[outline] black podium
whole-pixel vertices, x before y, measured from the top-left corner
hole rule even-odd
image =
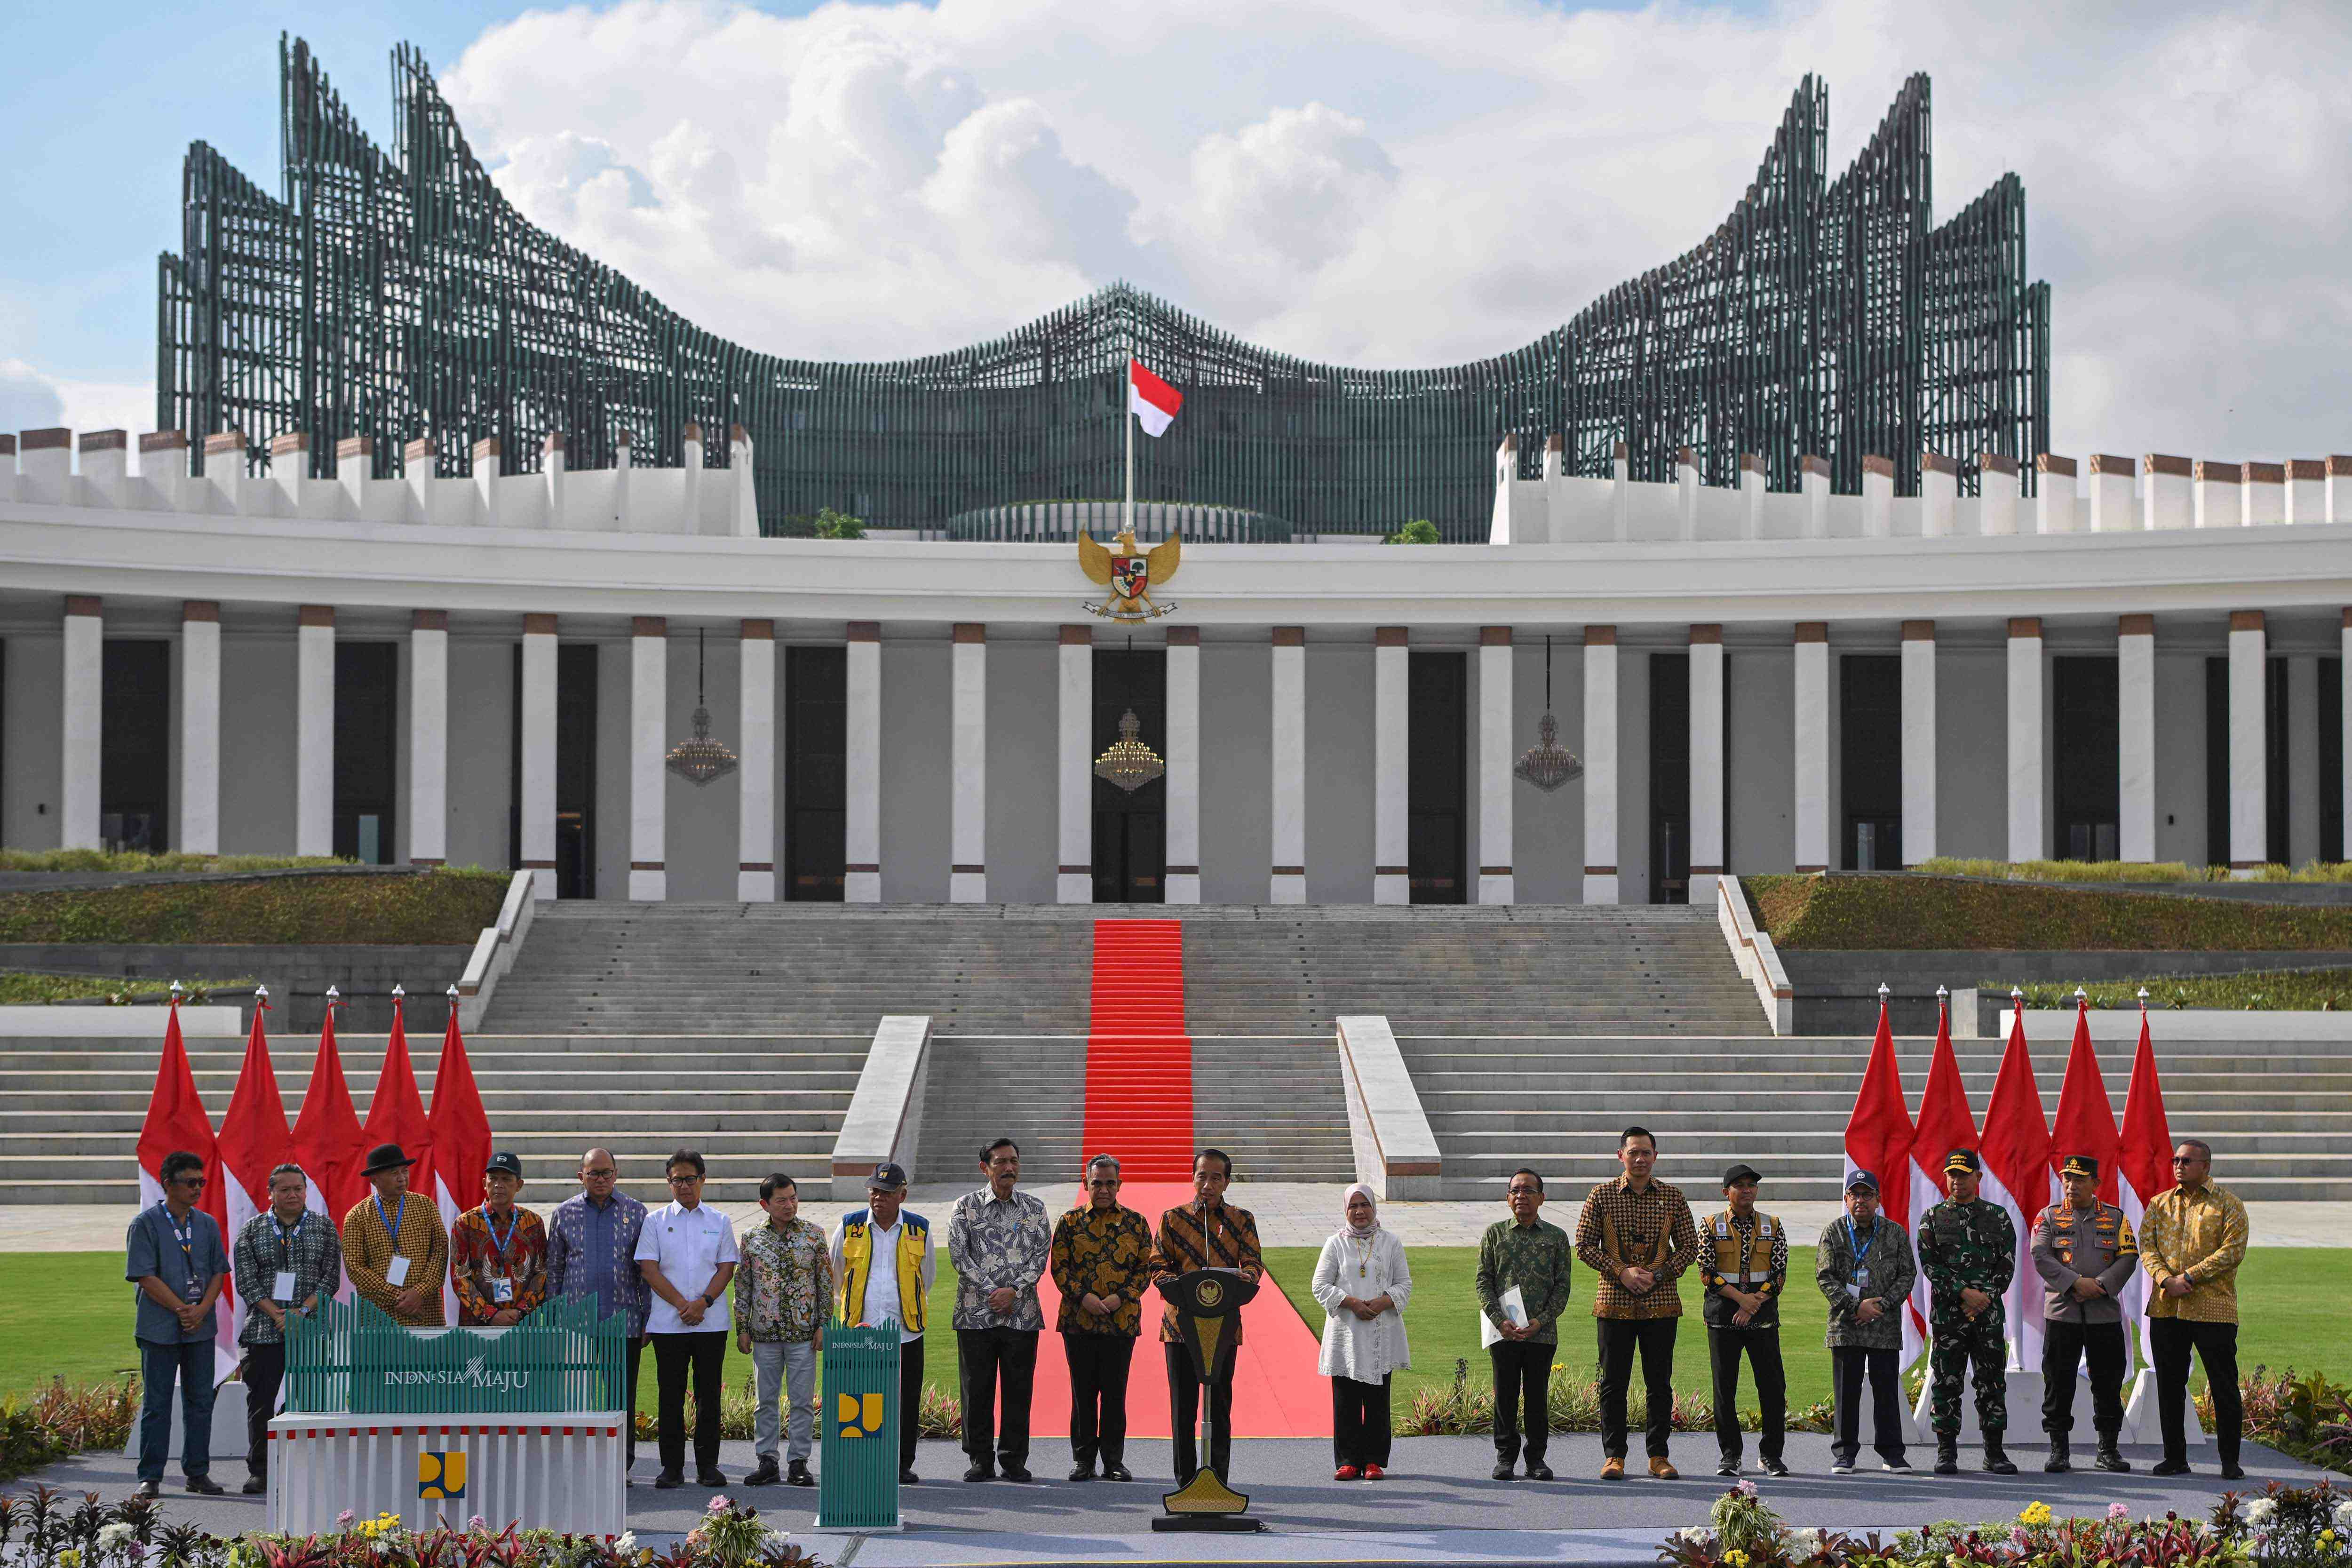
[[[1248,1498],[1229,1489],[1207,1460],[1213,1451],[1215,1389],[1230,1386],[1235,1360],[1239,1310],[1255,1295],[1258,1283],[1239,1273],[1202,1268],[1181,1275],[1160,1292],[1171,1305],[1202,1389],[1200,1400],[1199,1468],[1179,1489],[1163,1495],[1164,1514],[1150,1521],[1154,1531],[1261,1531],[1264,1521],[1247,1515]]]

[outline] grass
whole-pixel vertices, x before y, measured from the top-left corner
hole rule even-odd
[[[357,864],[355,860],[341,858],[257,855],[221,856],[179,852],[111,851],[89,848],[34,851],[0,849],[0,871],[40,873],[61,872],[93,873],[184,873],[234,872],[324,868]]]
[[[469,945],[496,917],[510,877],[503,871],[446,868],[408,875],[139,885],[0,895],[0,942],[311,944],[315,943]]]
[[[122,1005],[136,1000],[160,1001],[168,998],[170,983],[152,980],[128,981],[119,977],[36,973],[0,972],[0,1005],[44,1005],[94,998],[108,998]],[[236,979],[183,981],[184,1001],[200,1004],[216,991],[249,990],[258,983],[249,976]]]
[[[2352,907],[2267,905],[2223,900],[1982,882],[1918,876],[1806,876],[1780,874],[1741,879],[1759,921],[1779,946],[1791,950],[2161,951],[2297,951],[2352,949]]]
[[[2035,881],[2113,882],[2199,882],[2233,879],[2229,867],[2220,865],[2190,865],[2182,862],[2140,863],[2116,861],[2043,860],[2021,862],[1937,857],[1923,862],[1916,869],[1926,874]],[[2298,868],[2273,862],[2252,868],[2247,879],[2277,882],[2338,882],[2352,880],[2352,863],[2313,861]]]
[[[2328,1011],[2352,1009],[2352,968],[2305,971],[2273,971],[2216,976],[2162,977],[2102,982],[2092,981],[2036,984],[2022,985],[2027,1009],[2074,1009],[2078,984],[2095,1008],[2128,1008],[2137,1005],[2139,988],[2146,987],[2150,1007],[2268,1011]],[[1986,988],[1997,992],[2004,983],[1987,981]]]

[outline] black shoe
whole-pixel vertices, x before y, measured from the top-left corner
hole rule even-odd
[[[911,1485],[919,1484],[920,1478],[912,1467],[902,1468],[899,1476],[901,1485]]]
[[[1091,1463],[1075,1464],[1067,1476],[1067,1479],[1073,1482],[1091,1482],[1095,1478],[1095,1469]]]
[[[968,1468],[962,1479],[967,1484],[987,1481],[997,1479],[992,1464],[983,1461],[976,1461]]]
[[[2190,1474],[2191,1470],[2186,1459],[2168,1457],[2152,1467],[2150,1474],[2166,1477]]]
[[[1855,1473],[1855,1464],[1853,1459],[1834,1458],[1831,1469],[1832,1475],[1851,1475]]]
[[[674,1471],[663,1471],[656,1476],[653,1484],[656,1489],[673,1489],[680,1488],[684,1485],[684,1479],[681,1473]]]
[[[1735,1478],[1740,1473],[1740,1460],[1735,1457],[1727,1457],[1719,1460],[1716,1472],[1718,1476]]]
[[[787,1484],[797,1487],[813,1487],[816,1485],[816,1480],[810,1471],[806,1460],[792,1460],[789,1465],[786,1479]]]
[[[2044,1473],[2066,1473],[2071,1469],[2069,1439],[2066,1436],[2054,1434],[2050,1436],[2050,1452],[2042,1467]]]
[[[243,1495],[253,1496],[265,1495],[268,1490],[268,1480],[266,1475],[252,1475],[243,1485],[240,1489]]]
[[[1883,1458],[1881,1468],[1884,1472],[1907,1475],[1916,1473],[1906,1457],[1898,1457],[1894,1458]]]
[[[136,1495],[142,1498],[152,1499],[160,1497],[161,1482],[155,1479],[143,1479],[139,1482],[136,1491]]]
[[[1778,1478],[1788,1478],[1791,1473],[1783,1459],[1777,1457],[1762,1458],[1760,1464],[1763,1470],[1767,1475]]]
[[[722,1472],[714,1469],[698,1472],[697,1483],[704,1488],[712,1489],[722,1488],[728,1484],[728,1479]]]
[[[1553,1473],[1549,1466],[1539,1461],[1531,1461],[1527,1465],[1526,1471],[1527,1479],[1538,1481],[1549,1481],[1554,1479]]]
[[[1007,1463],[1000,1466],[1000,1473],[1004,1479],[1015,1483],[1030,1483],[1034,1479],[1033,1473],[1026,1468]]]
[[[740,1485],[747,1487],[762,1487],[778,1483],[781,1478],[774,1456],[764,1456],[760,1458],[757,1468],[742,1479]]]
[[[1984,1455],[1980,1468],[1986,1473],[2006,1476],[2018,1474],[2018,1468],[2005,1454],[2001,1439],[1996,1436],[1988,1436],[1984,1443]]]
[[[2229,1480],[2244,1479],[2245,1473],[2241,1465],[2234,1461],[2222,1464],[2220,1472],[2221,1479]]]
[[[2133,1466],[2119,1454],[2115,1437],[2108,1436],[2101,1438],[2093,1466],[2099,1470],[2116,1473],[2129,1473]]]
[[[1944,1476],[1956,1475],[1958,1471],[1958,1465],[1956,1440],[1939,1440],[1937,1447],[1937,1456],[1932,1473]]]
[[[1106,1480],[1118,1482],[1128,1482],[1133,1479],[1131,1472],[1121,1463],[1106,1463],[1102,1469],[1102,1478]]]
[[[1514,1479],[1517,1473],[1515,1461],[1507,1460],[1500,1460],[1495,1466],[1491,1473],[1494,1479],[1500,1480],[1509,1480]]]
[[[207,1475],[188,1476],[184,1481],[184,1489],[190,1493],[209,1496],[225,1495],[226,1489],[211,1479]]]

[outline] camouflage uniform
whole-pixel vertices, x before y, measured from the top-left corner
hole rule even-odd
[[[1965,1368],[1973,1363],[1978,1422],[1988,1439],[1998,1439],[2006,1426],[2005,1382],[2007,1354],[2002,1296],[2013,1275],[2016,1262],[2015,1228],[2004,1208],[1980,1198],[1968,1203],[1948,1199],[1931,1207],[1918,1225],[1916,1247],[1920,1267],[1931,1284],[1930,1343],[1933,1428],[1940,1441],[1956,1440],[1961,1426],[1960,1401]],[[1970,1320],[1966,1314],[1960,1290],[1971,1287],[1991,1297],[1990,1304]]]

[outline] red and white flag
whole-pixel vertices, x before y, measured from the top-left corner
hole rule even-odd
[[[2058,1194],[2050,1163],[2051,1138],[2022,1023],[2022,997],[2015,997],[2012,1008],[2012,1026],[1983,1123],[1981,1152],[1983,1167],[1980,1195],[2005,1207],[2016,1230],[2022,1267],[2014,1274],[2003,1299],[2009,1331],[2011,1370],[2039,1370],[2042,1335],[2042,1290],[2028,1255],[2030,1221]]]
[[[2143,1001],[2141,1029],[2126,1097],[2116,1162],[2120,1182],[2117,1200],[2137,1237],[2148,1203],[2175,1185],[2170,1159],[2173,1144],[2160,1086],[2146,1006]],[[2120,1297],[2126,1324],[2137,1324],[2142,1363],[2152,1365],[2147,1315],[2147,1279],[2145,1269],[2137,1269]]]
[[[168,1018],[158,1073],[135,1150],[142,1205],[146,1207],[164,1201],[160,1172],[163,1161],[171,1152],[185,1151],[203,1159],[206,1187],[195,1206],[222,1226],[224,1250],[234,1239],[227,1227],[226,1186],[216,1138],[197,1090],[177,1015],[179,1003],[174,998]],[[234,1332],[223,1339],[216,1334],[215,1382],[224,1382],[236,1368]],[[216,1322],[226,1325],[232,1314],[226,1288]]]
[[[246,1055],[218,1137],[227,1219],[224,1243],[232,1246],[244,1225],[268,1207],[268,1171],[292,1158],[295,1150],[267,1043],[265,1018],[269,1005],[257,991]],[[233,1348],[249,1306],[240,1299],[223,1316],[226,1343]]]
[[[1181,408],[1182,395],[1139,362],[1131,358],[1129,371],[1129,408],[1147,435],[1157,437],[1164,434]]]
[[[2104,1202],[2117,1202],[2119,1131],[2090,1035],[2087,997],[2078,998],[2077,1024],[2052,1128],[2052,1163],[2054,1177],[2067,1159],[2082,1154],[2097,1159],[2100,1170],[2099,1199]]]
[[[432,1202],[432,1154],[429,1124],[418,1088],[405,1037],[403,1000],[395,990],[392,1028],[370,1109],[361,1131],[359,1165],[363,1165],[365,1151],[384,1143],[396,1143],[414,1163],[410,1168],[410,1191],[426,1202]]]
[[[359,1173],[364,1162],[362,1127],[353,1108],[335,1036],[334,1013],[341,1001],[330,998],[314,1061],[292,1137],[296,1160],[303,1165],[308,1178],[310,1207],[322,1213],[340,1229],[345,1215],[364,1197],[368,1185]]]
[[[433,1152],[432,1190],[445,1229],[452,1229],[459,1214],[481,1205],[485,1197],[484,1175],[491,1153],[492,1133],[471,1068],[460,1031],[457,997],[452,994],[428,1122]],[[453,1286],[444,1280],[445,1321],[457,1322],[457,1305]]]
[[[1943,1167],[1946,1156],[1954,1149],[1979,1147],[1979,1132],[1968,1101],[1950,1033],[1948,998],[1943,1002],[1938,1030],[1907,1163],[1911,1215],[1921,1215],[1944,1197]],[[1916,1275],[1906,1321],[1906,1366],[1915,1354],[1914,1335],[1924,1344],[1931,1304],[1930,1286],[1923,1270]]]
[[[1886,1002],[1883,995],[1877,1030],[1864,1078],[1844,1133],[1845,1173],[1850,1174],[1857,1169],[1868,1171],[1878,1180],[1882,1215],[1909,1230],[1910,1188],[1905,1173],[1916,1131],[1906,1103],[1893,1043]],[[1918,1350],[1906,1311],[1904,1323],[1906,1365]]]

